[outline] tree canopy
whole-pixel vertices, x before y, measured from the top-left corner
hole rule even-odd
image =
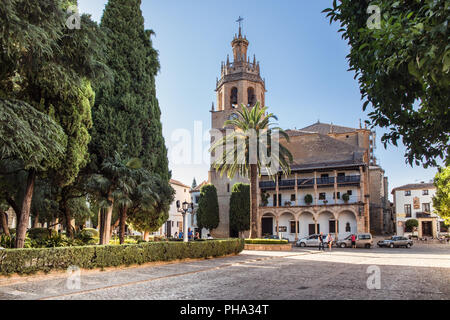
[[[441,218],[445,219],[447,224],[450,224],[450,165],[444,168],[440,168],[434,180],[434,183],[436,187],[436,193],[433,199],[433,204],[434,208],[437,212]]]
[[[399,1],[383,0],[373,1],[365,0],[361,1],[343,0],[333,2],[332,8],[324,9],[331,21],[340,22],[342,36],[348,43],[351,49],[348,56],[350,71],[354,71],[360,86],[364,111],[370,104],[374,109],[369,114],[369,124],[390,129],[381,139],[386,147],[389,142],[396,146],[400,138],[407,149],[405,156],[410,165],[436,166],[439,157],[449,163],[450,99],[450,32],[448,26],[450,8],[447,0]]]

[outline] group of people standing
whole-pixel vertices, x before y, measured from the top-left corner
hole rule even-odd
[[[195,240],[201,239],[200,238],[200,236],[199,232],[196,232],[194,236],[194,232],[193,232],[190,227],[188,230],[188,238],[190,241]],[[176,232],[175,231],[174,238],[183,239],[184,237],[184,235],[183,231],[178,232],[180,233]]]
[[[324,242],[324,239],[323,232],[321,232],[319,236],[319,251],[323,250],[324,252],[325,250],[325,246],[324,244],[326,240],[326,242],[329,249],[330,252],[334,241],[332,236],[331,233],[328,234],[325,240]],[[351,236],[351,244],[352,248],[356,248],[356,237],[353,233]]]

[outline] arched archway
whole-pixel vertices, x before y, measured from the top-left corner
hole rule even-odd
[[[255,91],[253,87],[249,87],[247,90],[248,104],[249,107],[253,107],[256,103],[256,98]]]
[[[286,211],[281,214],[278,219],[278,226],[282,228],[282,230],[285,228],[286,231],[282,231],[280,229],[280,237],[282,238],[286,238],[291,242],[295,241],[296,232],[295,227],[295,215],[290,212]]]
[[[329,233],[334,234],[338,231],[337,230],[336,219],[333,213],[329,211],[323,211],[319,213],[317,221],[318,223],[318,232],[323,232],[324,235]]]
[[[238,101],[238,89],[235,87],[234,86],[231,90],[230,100],[231,106],[231,108],[233,108],[237,107]]]
[[[339,239],[344,239],[350,235],[352,234],[356,234],[358,230],[357,229],[357,218],[355,213],[349,210],[345,210],[341,212],[340,211],[338,222],[339,220]]]
[[[299,233],[298,235],[299,239],[303,238],[315,233],[316,232],[315,227],[315,222],[313,213],[305,211],[300,214],[298,218],[299,224]]]

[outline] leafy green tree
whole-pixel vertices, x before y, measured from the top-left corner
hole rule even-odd
[[[233,186],[230,201],[230,228],[234,231],[240,234],[245,231],[250,230],[250,185],[248,184],[238,183]]]
[[[64,156],[67,140],[62,128],[46,115],[38,111],[27,103],[15,100],[5,100],[0,98],[0,168],[2,162],[14,159],[21,165],[19,171],[23,170],[27,172],[26,185],[21,208],[15,208],[18,219],[18,223],[16,241],[16,248],[23,248],[30,215],[30,211],[33,192],[37,174],[59,166]],[[14,172],[2,172],[2,175],[14,174]]]
[[[262,107],[258,101],[253,108],[248,108],[242,104],[241,110],[237,111],[238,118],[226,121],[223,127],[230,126],[235,128],[234,132],[227,135],[217,141],[211,148],[211,152],[223,151],[214,162],[213,167],[222,175],[226,172],[231,180],[237,173],[242,176],[248,177],[250,181],[250,201],[251,223],[250,238],[257,238],[258,234],[257,221],[257,196],[258,190],[257,183],[257,179],[261,174],[262,169],[265,169],[268,175],[274,178],[280,169],[287,175],[290,171],[290,163],[292,163],[293,157],[289,150],[281,143],[278,144],[277,153],[272,147],[272,136],[276,133],[287,142],[289,142],[289,136],[280,128],[274,126],[270,119],[277,120],[276,115],[267,113],[267,107]],[[279,166],[273,164],[278,162]]]
[[[219,207],[216,187],[212,184],[208,184],[201,187],[199,200],[197,212],[197,221],[199,228],[205,228],[210,230],[214,229],[218,227],[220,221],[219,212]]]
[[[57,167],[50,167],[55,183],[62,187],[70,185],[78,175],[79,171],[88,161],[87,146],[90,140],[88,131],[91,125],[91,108],[94,96],[90,82],[106,74],[106,68],[98,59],[102,48],[96,24],[85,14],[80,19],[84,28],[71,30],[65,25],[69,15],[65,10],[77,1],[50,0],[40,1],[22,0],[18,1],[6,0],[1,3],[0,25],[2,25],[0,32],[0,98],[25,102],[37,110],[47,115],[60,125],[64,132],[67,146],[62,160]],[[22,210],[29,208],[32,199],[33,189],[27,188],[24,198],[27,204]],[[26,179],[27,187],[36,180],[36,171],[32,171]],[[18,230],[26,230],[28,222],[20,215]],[[22,235],[18,234],[17,241],[22,242]],[[43,127],[36,130],[45,130]]]
[[[448,165],[450,145],[449,141],[450,119],[448,104],[450,100],[450,55],[448,22],[449,18],[449,6],[447,0],[401,1],[380,0],[376,1],[368,0],[358,1],[342,0],[333,2],[332,8],[324,9],[331,21],[340,23],[342,35],[351,48],[348,58],[351,71],[355,71],[359,83],[365,110],[371,104],[374,110],[369,114],[371,126],[379,126],[391,130],[381,138],[385,146],[389,143],[396,145],[400,137],[407,148],[405,156],[409,164],[436,166],[438,158],[444,159]],[[379,28],[375,22],[379,19]]]
[[[434,180],[434,183],[436,187],[436,193],[433,199],[433,204],[434,208],[437,212],[441,218],[445,219],[447,224],[450,224],[450,165],[444,168],[440,168]]]
[[[130,213],[128,220],[133,229],[145,233],[155,232],[166,222],[169,217],[168,211],[175,198],[175,190],[167,183],[165,179],[160,177],[159,175],[151,174],[147,172],[139,184],[136,192],[132,194],[133,204],[129,211]],[[152,190],[153,194],[152,194],[146,190]]]

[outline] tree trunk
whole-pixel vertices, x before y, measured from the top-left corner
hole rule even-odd
[[[111,203],[111,204],[108,208],[104,209],[101,210],[100,232],[100,244],[102,245],[108,245],[111,237],[111,221],[112,217],[113,205],[114,200],[110,194],[108,198]]]
[[[143,235],[143,240],[145,241],[149,241],[149,232],[147,231],[145,231]]]
[[[16,226],[17,228],[17,224],[20,219],[20,216],[21,210],[18,206],[14,199],[10,198],[12,197],[7,197],[6,200],[8,204],[12,207],[16,215]]]
[[[120,244],[124,244],[125,240],[125,228],[127,216],[127,206],[123,206],[123,207],[120,212],[119,225],[119,234]]]
[[[73,227],[71,223],[72,219],[70,210],[67,203],[67,195],[65,191],[63,191],[62,196],[61,205],[63,212],[64,216],[65,224],[67,235],[70,239],[73,239],[74,237]]]
[[[33,225],[32,223],[32,228],[38,228],[39,218],[39,212],[36,212],[34,216]]]
[[[1,219],[1,226],[5,235],[10,236],[9,228],[8,223],[8,218],[6,212],[0,211]]]
[[[119,217],[114,224],[113,223],[110,229],[110,237],[112,237],[113,232],[118,226],[119,228],[120,220],[120,214]]]
[[[29,223],[30,211],[35,182],[36,177],[36,173],[34,169],[30,169],[28,174],[26,190],[22,205],[20,216],[20,220],[18,220],[18,224],[16,234],[16,248],[23,248],[28,227]]]
[[[251,199],[250,204],[250,216],[251,222],[250,239],[255,239],[258,237],[257,222],[257,187],[257,165],[255,164],[250,164],[250,195]]]

